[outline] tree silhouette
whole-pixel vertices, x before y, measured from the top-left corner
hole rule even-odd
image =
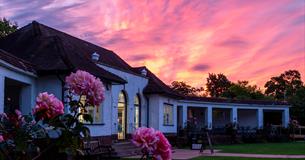
[[[9,20],[5,18],[1,18],[3,19],[0,19],[0,38],[5,36],[11,33],[16,31],[18,27],[17,23],[13,22],[15,23],[13,23]]]
[[[207,85],[206,83],[207,91],[211,97],[220,97],[223,93],[228,91],[228,90],[231,85],[231,83],[224,74],[220,73],[220,74],[209,73],[209,75],[207,79]]]

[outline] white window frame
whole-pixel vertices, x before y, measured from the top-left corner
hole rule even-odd
[[[163,125],[166,126],[173,126],[174,124],[174,106],[173,104],[165,103],[163,105]],[[166,112],[169,111],[168,113]],[[170,114],[171,112],[171,116]]]

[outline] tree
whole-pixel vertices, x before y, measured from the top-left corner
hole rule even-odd
[[[186,96],[199,96],[199,93],[203,91],[204,90],[201,86],[201,88],[197,88],[193,87],[192,86],[187,84],[186,82],[180,81],[173,81],[170,86],[170,88],[171,88],[178,93]]]
[[[281,100],[286,100],[295,94],[298,89],[302,87],[303,82],[301,81],[301,77],[300,73],[296,70],[288,70],[281,74],[281,75],[273,77],[268,81],[266,83],[264,86],[266,88],[265,93],[267,95],[272,96],[276,99]]]
[[[250,85],[248,81],[239,81],[236,83],[232,83],[228,90],[224,92],[221,96],[224,97],[234,99],[258,99],[256,100],[263,99],[268,99],[256,85]]]
[[[305,124],[305,86],[303,86],[298,89],[297,90],[295,94],[289,101],[292,106],[290,110],[292,116],[290,116],[294,119],[297,119],[301,124]]]
[[[17,23],[15,21],[14,23],[9,20],[5,18],[1,18],[3,19],[0,18],[0,39],[2,37],[4,37],[9,34],[16,31],[18,27]]]
[[[231,86],[231,82],[229,81],[225,75],[220,73],[220,74],[209,73],[209,75],[207,79],[207,85],[206,83],[207,90],[210,96],[213,97],[217,97],[221,96],[224,92],[228,91],[229,87]]]

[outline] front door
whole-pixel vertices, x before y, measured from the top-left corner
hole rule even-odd
[[[121,91],[119,95],[118,110],[118,120],[117,118],[118,124],[118,140],[124,140],[126,137],[126,118],[127,120],[126,113],[126,97],[123,91],[122,92]]]

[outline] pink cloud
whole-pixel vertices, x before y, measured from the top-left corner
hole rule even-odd
[[[145,65],[158,75],[163,80],[168,83],[174,80],[183,80],[197,86],[203,85],[209,72],[226,74],[231,80],[248,80],[261,86],[271,77],[289,69],[297,69],[305,77],[305,30],[305,1],[245,1],[241,0],[227,1],[203,1],[199,0],[189,1],[135,1],[121,0],[111,1],[63,1],[59,3],[50,0],[36,2],[33,7],[33,3],[0,2],[0,13],[5,16],[24,25],[34,19],[51,26],[114,51],[133,66]]]

